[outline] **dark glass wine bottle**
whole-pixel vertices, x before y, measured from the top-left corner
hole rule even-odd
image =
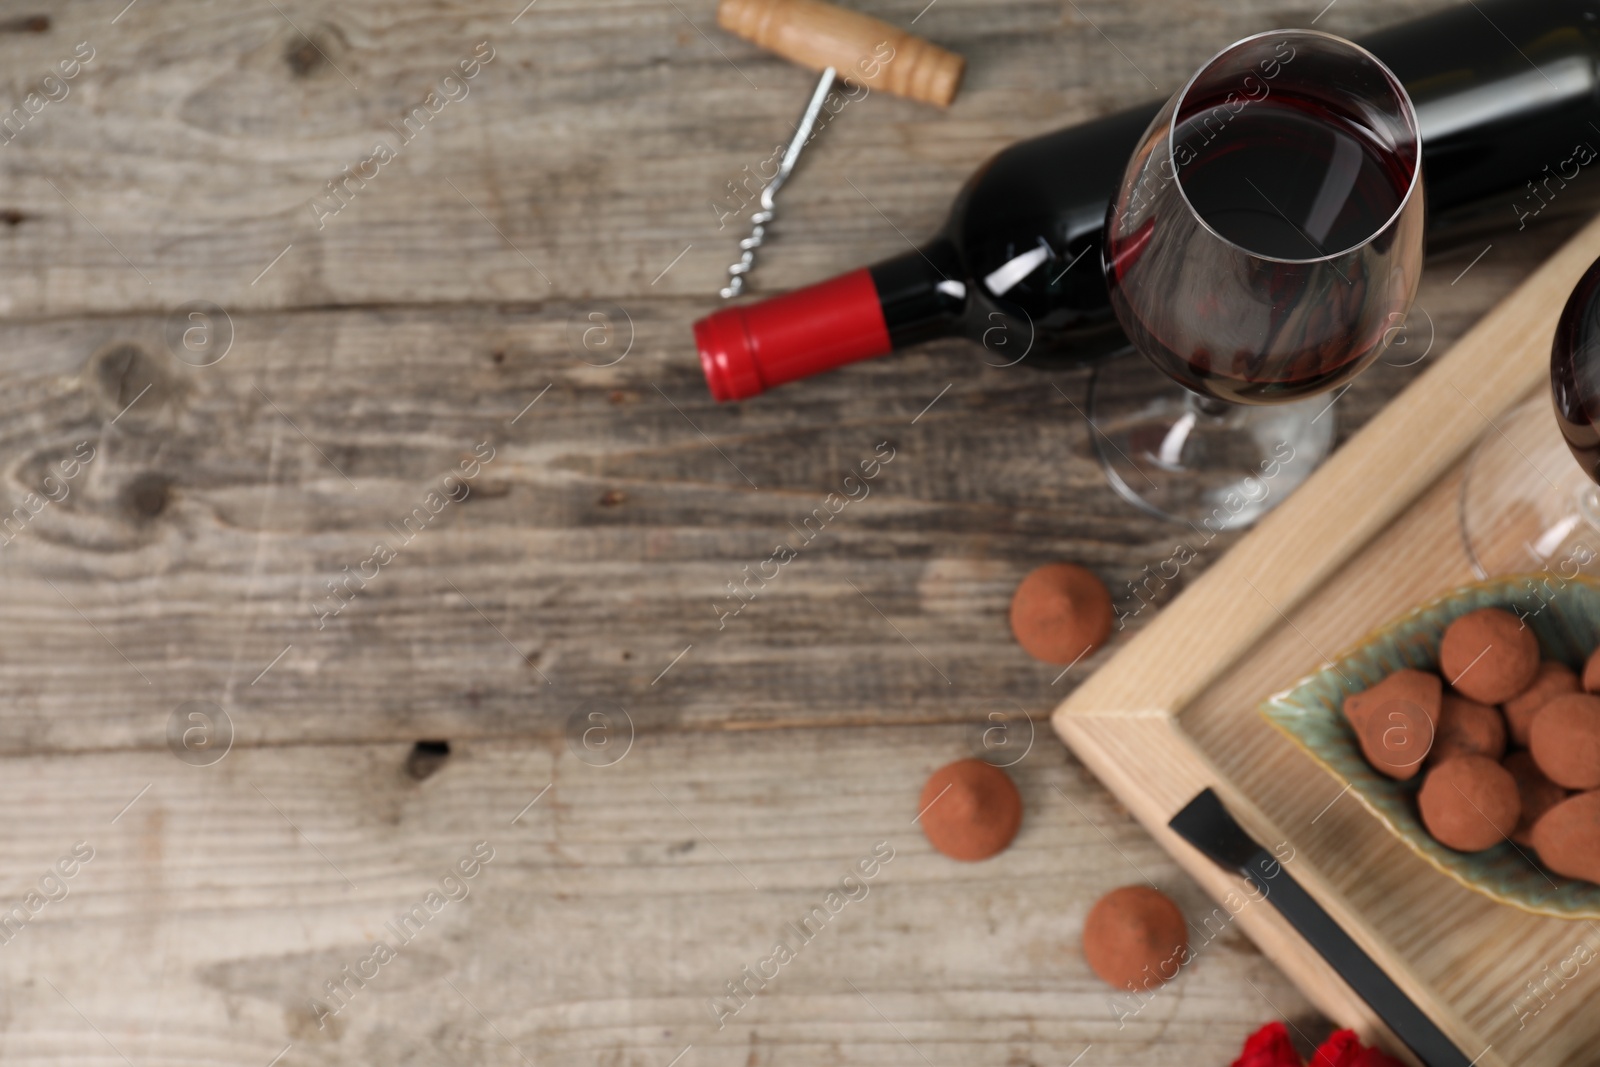
[[[818,284],[752,304],[727,308],[696,322],[694,331],[708,385],[718,401],[745,399],[773,386],[939,337],[964,336],[984,344],[989,363],[1062,367],[1094,362],[1128,345],[1110,308],[1100,251],[1108,205],[1132,151],[1161,105],[1157,102],[1011,145],[984,163],[959,192],[943,232],[921,247]],[[1600,202],[1600,180],[1591,175],[1600,145],[1600,0],[1480,0],[1371,34],[1358,41],[1393,69],[1412,97],[1421,127],[1430,251],[1493,229],[1525,227],[1531,219],[1575,212]]]

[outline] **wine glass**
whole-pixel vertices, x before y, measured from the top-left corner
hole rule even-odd
[[[1102,462],[1113,485],[1127,499],[1152,513],[1215,531],[1250,524],[1308,476],[1334,444],[1332,403],[1320,395],[1343,385],[1379,357],[1401,328],[1416,293],[1422,262],[1424,210],[1417,117],[1404,87],[1382,62],[1355,43],[1315,30],[1279,30],[1248,37],[1217,53],[1155,116],[1129,163],[1109,212],[1103,256],[1113,309],[1135,348],[1180,386],[1154,395],[1146,388],[1119,394],[1097,375],[1089,412]]]
[[[1598,259],[1576,284],[1557,323],[1551,349],[1551,396],[1536,396],[1503,418],[1476,448],[1463,477],[1459,508],[1461,532],[1469,560],[1480,577],[1539,571],[1563,579],[1600,573],[1600,436],[1600,264]]]

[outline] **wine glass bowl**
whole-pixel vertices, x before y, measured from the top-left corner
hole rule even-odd
[[[1591,264],[1572,290],[1556,323],[1551,348],[1549,397],[1536,396],[1498,420],[1476,449],[1463,476],[1458,507],[1460,531],[1469,562],[1480,578],[1542,570],[1569,580],[1580,573],[1600,574],[1600,406],[1600,262]]]
[[[1469,562],[1480,578],[1541,570],[1569,580],[1579,574],[1600,575],[1600,399],[1600,260],[1593,262],[1574,286],[1556,323],[1551,344],[1549,396],[1535,396],[1497,421],[1475,450],[1463,476],[1459,501],[1460,534]]]
[[[1157,117],[1130,164],[1107,226],[1107,272],[1114,309],[1138,349],[1187,389],[1233,403],[1283,403],[1342,385],[1379,356],[1398,317],[1411,307],[1420,275],[1423,215],[1416,119],[1405,90],[1381,62],[1350,42],[1314,31],[1279,31],[1241,40],[1207,64]]]
[[[1246,38],[1217,53],[1158,113],[1135,150],[1108,214],[1103,257],[1113,310],[1137,350],[1182,388],[1131,411],[1096,410],[1104,442],[1100,451],[1114,485],[1148,510],[1190,522],[1215,511],[1218,500],[1245,492],[1287,447],[1296,467],[1280,488],[1299,484],[1333,446],[1332,417],[1318,395],[1342,386],[1377,359],[1402,328],[1420,282],[1425,214],[1417,121],[1410,97],[1393,73],[1365,49],[1333,35],[1309,30],[1279,30]],[[1242,526],[1266,509],[1256,507],[1228,524]],[[1272,414],[1249,409],[1277,405]]]

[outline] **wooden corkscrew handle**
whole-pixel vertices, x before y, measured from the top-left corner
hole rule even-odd
[[[818,71],[831,66],[846,80],[942,107],[949,106],[959,88],[965,65],[964,58],[883,21],[821,0],[720,0],[717,17],[720,27],[798,64]]]

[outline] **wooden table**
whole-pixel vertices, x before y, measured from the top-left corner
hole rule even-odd
[[[690,340],[746,230],[712,205],[783,138],[814,78],[720,33],[710,0],[316,4],[74,1],[0,20],[0,51],[16,103],[84,41],[90,58],[0,146],[0,423],[8,526],[1,576],[0,909],[24,908],[0,934],[0,1059],[9,1064],[595,1064],[1226,1064],[1249,1029],[1282,1014],[1313,1038],[1324,1023],[1234,929],[1139,1012],[1120,1012],[1080,959],[1080,921],[1100,892],[1149,877],[1199,921],[1212,906],[1047,731],[1047,711],[1110,650],[1062,675],[1014,646],[1005,621],[1010,590],[1033,565],[1068,558],[1095,568],[1118,598],[1170,551],[1170,529],[1130,511],[1103,484],[1081,416],[1086,373],[990,368],[955,341],[819,378],[734,407],[709,402]],[[1309,5],[863,0],[856,5],[967,55],[968,82],[948,115],[879,94],[850,107],[806,153],[751,282],[768,294],[883,257],[932,232],[965,175],[1005,143],[1169,92],[1216,48],[1246,33],[1318,16]],[[925,774],[972,751],[991,712],[1006,718],[1028,818],[1008,853],[969,867],[932,853],[912,820]],[[1437,352],[1512,286],[1571,228],[1558,222],[1441,256],[1422,287]],[[726,594],[878,448],[894,451],[881,476],[734,617]],[[748,1002],[723,999],[784,933],[876,847],[895,857]],[[1346,434],[1425,365],[1375,367],[1339,403]],[[1317,26],[1350,35],[1441,4],[1342,0]],[[475,53],[476,75],[401,139],[394,126]],[[351,182],[380,138],[398,149]],[[386,925],[416,905],[407,941]]]

